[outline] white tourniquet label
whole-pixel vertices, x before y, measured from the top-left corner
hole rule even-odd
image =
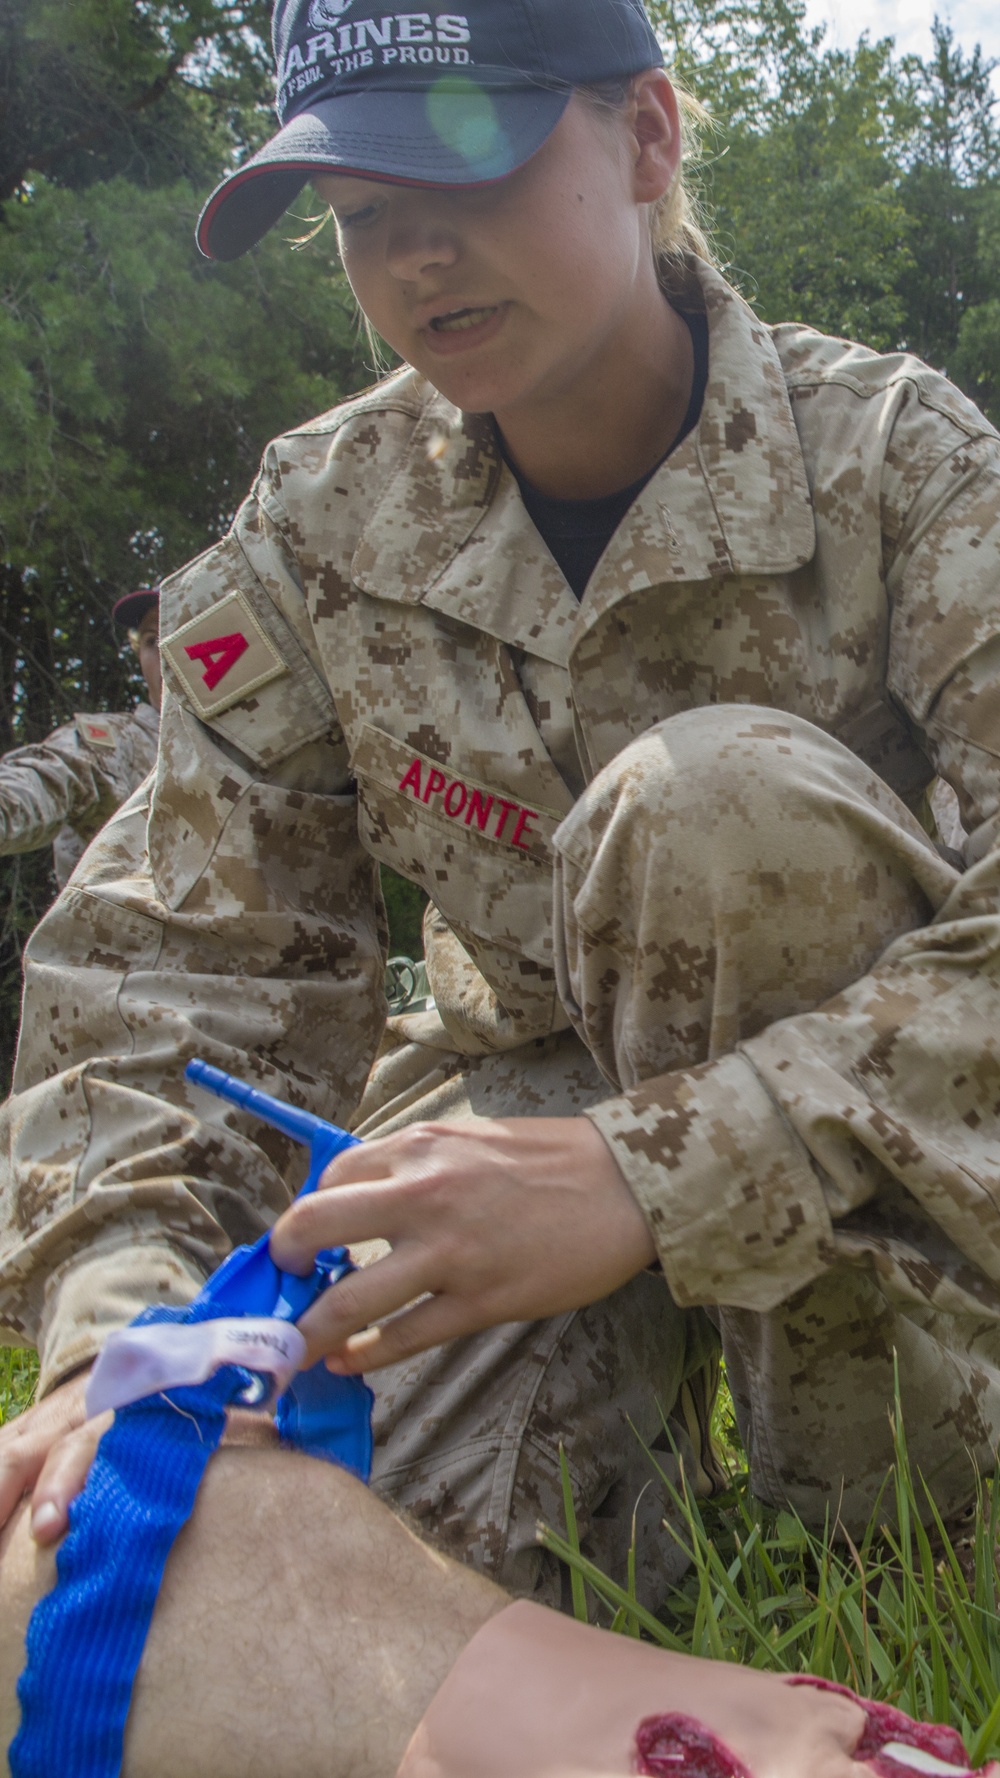
[[[975,1774],[966,1766],[955,1766],[926,1751],[902,1743],[888,1742],[879,1749],[879,1757],[888,1758],[918,1774],[931,1775],[931,1778],[975,1778]]]
[[[91,1373],[86,1392],[87,1414],[92,1417],[168,1389],[204,1382],[223,1365],[234,1364],[273,1376],[276,1392],[280,1394],[305,1361],[306,1341],[293,1324],[268,1317],[221,1318],[193,1325],[156,1324],[119,1330],[109,1337]]]

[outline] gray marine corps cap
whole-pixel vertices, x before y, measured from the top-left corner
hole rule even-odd
[[[663,55],[640,0],[458,0],[461,11],[382,11],[365,0],[277,0],[273,24],[280,131],[269,143],[223,181],[206,204],[197,226],[197,243],[206,257],[231,261],[250,249],[284,213],[316,170],[327,170],[405,184],[465,187],[500,181],[533,156],[556,127],[575,86],[626,77],[663,63]]]

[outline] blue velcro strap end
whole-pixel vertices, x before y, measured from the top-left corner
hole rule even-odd
[[[101,1442],[86,1489],[70,1509],[70,1529],[57,1553],[58,1586],[34,1609],[26,1640],[28,1663],[17,1688],[23,1720],[8,1757],[13,1778],[118,1778],[133,1685],[165,1567],[179,1528],[189,1519],[206,1466],[223,1437],[227,1408],[247,1383],[246,1373],[230,1365],[200,1386],[151,1397],[120,1411]]]
[[[339,1462],[366,1483],[370,1475],[372,1456],[371,1416],[374,1399],[372,1392],[360,1377],[337,1377],[320,1362],[307,1370],[300,1372],[278,1402],[275,1417],[279,1437],[309,1455]]]

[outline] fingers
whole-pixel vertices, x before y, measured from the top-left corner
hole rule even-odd
[[[22,1497],[33,1489],[51,1449],[66,1433],[82,1425],[86,1416],[84,1401],[87,1373],[82,1373],[59,1387],[42,1402],[31,1408],[0,1430],[0,1527],[7,1522]]]
[[[0,1449],[0,1528],[7,1523],[24,1494],[31,1488],[43,1457],[31,1448],[26,1440],[18,1445],[11,1444]]]
[[[455,1297],[442,1295],[428,1298],[382,1325],[371,1327],[351,1337],[341,1352],[327,1359],[328,1368],[335,1374],[350,1375],[373,1370],[402,1361],[422,1352],[477,1331],[492,1322],[475,1307]]]
[[[393,1256],[365,1269],[364,1279],[339,1284],[301,1323],[312,1352],[335,1353],[347,1369],[358,1370],[360,1349],[374,1366],[394,1362],[405,1339],[413,1351],[428,1343],[426,1313],[411,1321],[409,1313],[356,1347],[354,1341],[366,1324],[393,1316],[427,1292],[451,1301],[450,1311],[435,1310],[432,1325],[447,1326],[449,1337],[493,1324],[537,1319],[598,1300],[617,1288],[657,1256],[647,1222],[602,1137],[584,1119],[529,1119],[426,1122],[341,1156],[325,1175],[326,1189],[298,1201],[280,1220],[271,1235],[271,1255],[280,1267],[306,1274],[320,1248],[387,1240]]]
[[[391,1241],[396,1233],[402,1202],[399,1191],[427,1175],[436,1134],[435,1125],[415,1125],[397,1135],[369,1141],[345,1151],[325,1170],[319,1191],[299,1199],[278,1219],[270,1238],[270,1255],[281,1269],[305,1275],[322,1248],[384,1238]]]
[[[391,1173],[399,1144],[398,1137],[390,1137],[371,1139],[344,1150],[325,1170],[322,1177],[321,1190],[338,1189],[347,1185],[387,1177]]]
[[[270,1255],[281,1270],[304,1275],[308,1273],[319,1250],[329,1247],[348,1246],[382,1236],[392,1239],[394,1187],[392,1181],[377,1181],[322,1190],[296,1201],[275,1225],[270,1238]]]
[[[31,1513],[31,1533],[37,1543],[47,1545],[56,1542],[67,1531],[69,1506],[84,1488],[100,1439],[112,1423],[113,1416],[110,1412],[85,1423],[82,1427],[66,1435],[53,1445],[46,1458],[32,1492]]]
[[[307,1342],[309,1365],[328,1353],[340,1354],[351,1336],[358,1334],[372,1323],[395,1313],[434,1288],[430,1257],[423,1250],[408,1244],[365,1269],[354,1272],[326,1291],[297,1325]],[[349,1368],[359,1371],[363,1366],[359,1363]]]

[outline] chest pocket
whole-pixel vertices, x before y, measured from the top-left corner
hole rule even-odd
[[[375,856],[424,888],[504,999],[530,976],[552,969],[552,837],[566,811],[544,808],[523,799],[515,784],[486,783],[452,766],[445,766],[368,723],[362,729],[351,761],[359,792],[359,824],[361,841]]]

